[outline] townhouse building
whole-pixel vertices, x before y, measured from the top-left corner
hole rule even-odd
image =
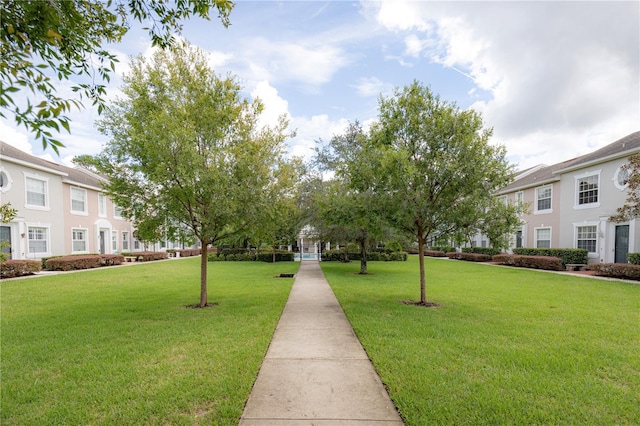
[[[629,156],[640,153],[640,132],[635,132],[600,149],[582,156],[549,166],[538,166],[522,173],[508,186],[499,191],[498,195],[511,203],[527,203],[529,211],[521,217],[523,224],[512,240],[512,247],[563,248],[587,248],[590,263],[625,263],[627,252],[640,252],[640,218],[621,223],[613,222],[610,218],[628,197],[628,186],[625,182],[627,175],[622,166],[628,162]]]
[[[10,243],[9,256],[14,259],[37,259],[50,256],[73,254],[100,253],[104,254],[137,251],[141,250],[141,243],[134,239],[133,224],[121,216],[119,208],[101,190],[102,178],[85,169],[67,167],[32,156],[6,143],[0,142],[0,200],[1,204],[10,203],[18,215],[9,223],[0,225],[0,239]]]

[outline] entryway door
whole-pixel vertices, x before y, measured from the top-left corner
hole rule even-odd
[[[3,242],[1,249],[2,253],[8,254],[8,258],[11,259],[11,227],[7,226],[0,226],[0,242]]]
[[[627,256],[629,248],[629,225],[617,225],[615,228],[615,256],[614,263],[627,263]]]

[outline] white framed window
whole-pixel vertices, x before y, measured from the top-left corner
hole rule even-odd
[[[118,247],[118,232],[116,231],[112,231],[112,251],[115,253],[117,251]]]
[[[74,253],[83,252],[87,252],[87,229],[73,228],[72,231],[72,250]]]
[[[520,206],[521,205],[524,203],[524,193],[523,191],[519,191],[515,193],[515,199],[516,205]]]
[[[42,257],[50,254],[50,232],[49,227],[43,226],[28,226],[27,232],[28,238],[28,251],[29,257]]]
[[[129,232],[125,231],[123,231],[122,234],[122,248],[123,252],[128,251],[129,251]]]
[[[98,213],[99,217],[106,217],[107,215],[107,198],[105,194],[103,193],[99,193],[98,196]]]
[[[534,210],[534,214],[547,213],[552,213],[552,199],[553,187],[550,185],[540,187],[536,188],[535,192],[536,196],[535,206]]]
[[[545,227],[543,228],[535,228],[534,232],[535,240],[535,248],[551,248],[551,227]]]
[[[88,215],[87,204],[87,190],[80,188],[72,187],[70,188],[71,202],[71,213],[76,214]]]
[[[139,250],[141,246],[140,241],[136,238],[134,236],[134,250]]]
[[[48,181],[46,178],[37,177],[34,175],[25,175],[26,203],[25,208],[41,210],[49,210]]]
[[[122,208],[114,204],[114,218],[121,219],[122,217]]]
[[[10,175],[7,170],[3,169],[5,168],[0,167],[0,192],[4,193],[7,192],[10,188],[13,182]]]
[[[508,199],[507,195],[503,195],[499,197],[498,196],[498,201],[504,205],[507,205],[508,203]]]
[[[597,253],[597,240],[598,234],[597,229],[597,225],[593,224],[588,224],[590,225],[575,226],[575,247],[581,249],[586,249],[590,253]]]
[[[600,174],[601,170],[597,170],[599,171],[586,173],[576,176],[576,193],[575,208],[586,208],[597,207],[600,205],[599,200],[599,188]]]
[[[614,174],[613,181],[616,188],[620,190],[624,190],[628,187],[629,171],[628,169],[624,169],[621,167],[619,167]]]

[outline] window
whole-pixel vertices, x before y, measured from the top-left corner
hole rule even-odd
[[[134,238],[134,250],[139,250],[140,248],[140,241],[136,238]]]
[[[26,206],[33,208],[48,208],[47,181],[45,180],[32,177],[26,177]]]
[[[551,228],[537,228],[535,230],[536,248],[551,248]]]
[[[122,208],[116,205],[114,205],[114,217],[117,218],[122,218]]]
[[[0,168],[0,191],[4,193],[10,189],[12,182],[10,176],[7,171],[2,168]]]
[[[620,166],[616,171],[614,175],[613,182],[617,189],[622,190],[626,189],[628,187],[629,171],[628,169],[624,169]]]
[[[524,203],[524,193],[521,191],[515,193],[515,197],[516,205],[520,206],[521,205]]]
[[[99,192],[98,197],[98,213],[100,217],[106,217],[107,215],[107,198],[105,194]]]
[[[72,229],[72,248],[73,252],[87,252],[87,229]]]
[[[576,192],[577,196],[576,203],[578,207],[583,206],[593,207],[598,205],[599,197],[599,172],[596,174],[585,175],[576,178]]]
[[[506,195],[504,195],[499,197],[498,198],[499,202],[503,204],[503,205],[507,205],[508,203],[508,199]]]
[[[595,253],[597,244],[597,225],[591,225],[589,226],[576,226],[576,247],[580,249],[585,249],[591,253]]]
[[[48,254],[49,240],[48,236],[49,232],[48,228],[44,227],[28,227],[28,247],[30,255],[43,255]]]
[[[115,252],[116,252],[118,248],[117,241],[118,234],[117,231],[112,231],[112,251]]]
[[[551,212],[552,204],[552,186],[545,186],[536,188],[536,196],[535,213],[546,213]]]
[[[71,211],[74,213],[81,213],[86,214],[87,212],[86,206],[87,206],[86,200],[87,196],[87,191],[83,189],[71,187]]]
[[[127,232],[122,232],[122,250],[125,251],[129,251],[129,233]]]

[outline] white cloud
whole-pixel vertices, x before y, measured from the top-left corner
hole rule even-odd
[[[427,20],[422,19],[416,8],[416,2],[410,1],[381,1],[377,15],[378,22],[388,29],[395,31],[402,31],[412,29],[416,29],[422,31],[427,31],[431,27]]]
[[[264,108],[260,118],[260,126],[273,126],[277,124],[280,116],[284,115],[288,118],[290,118],[287,101],[279,96],[277,89],[271,86],[268,81],[259,81],[251,93],[252,98],[259,98],[263,104]]]
[[[290,141],[290,154],[308,160],[312,158],[314,153],[314,149],[319,141],[321,140],[325,143],[329,141],[334,135],[342,133],[346,128],[349,122],[345,119],[340,119],[333,121],[324,113],[319,115],[315,115],[309,118],[303,117],[294,117],[292,120],[292,127],[297,129],[297,136]]]
[[[385,94],[389,92],[393,89],[392,85],[384,82],[376,77],[364,77],[359,79],[357,83],[353,86],[356,90],[359,95],[365,97],[376,97],[381,94]]]
[[[0,140],[2,143],[6,143],[27,153],[32,155],[32,147],[28,140],[28,136],[25,130],[17,128],[14,123],[10,123],[4,119],[0,119]]]

